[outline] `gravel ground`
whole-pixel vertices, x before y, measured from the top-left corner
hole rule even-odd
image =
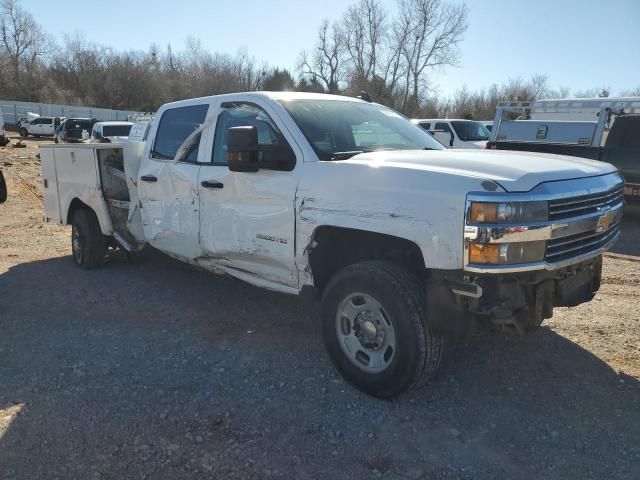
[[[210,275],[148,249],[129,265],[123,255],[115,255],[104,269],[87,273],[76,268],[70,258],[69,229],[41,223],[42,207],[31,192],[39,190],[40,178],[34,140],[24,149],[0,148],[0,165],[9,181],[9,201],[0,207],[0,479],[176,479],[189,478],[242,479],[246,478],[523,479],[636,479],[640,477],[640,216],[636,208],[625,219],[624,238],[606,258],[603,285],[594,302],[571,309],[557,309],[554,318],[535,333],[524,337],[484,333],[452,347],[439,373],[426,388],[389,401],[373,400],[350,387],[334,372],[326,356],[312,311],[299,299],[254,288],[232,279]]]

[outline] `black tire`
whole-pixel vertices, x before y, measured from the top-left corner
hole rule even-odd
[[[27,129],[23,127],[22,126],[19,131],[21,137],[23,138],[27,138],[29,134]]]
[[[7,199],[7,186],[2,172],[0,169],[0,203],[4,203]]]
[[[330,357],[336,368],[347,381],[362,391],[375,397],[390,398],[410,388],[424,385],[439,365],[443,354],[444,338],[432,332],[427,324],[424,311],[424,289],[413,275],[401,266],[386,261],[369,261],[345,267],[334,276],[325,289],[322,300],[321,314],[324,342]],[[357,298],[359,294],[372,298],[382,307],[384,314],[381,318],[386,319],[393,329],[395,351],[393,351],[384,370],[373,373],[358,365],[357,355],[350,357],[345,353],[339,333],[343,320],[338,319],[338,310],[348,298]],[[366,347],[362,347],[362,352],[357,353],[367,352]],[[358,331],[354,328],[356,337]]]
[[[100,268],[103,264],[106,251],[106,246],[105,239],[101,231],[98,220],[94,212],[88,209],[80,209],[75,212],[73,216],[72,227],[72,255],[75,262],[78,266],[86,270],[95,269]]]

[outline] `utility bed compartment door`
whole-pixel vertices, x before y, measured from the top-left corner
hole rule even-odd
[[[96,150],[99,146],[65,144],[59,145],[44,146],[40,148],[43,176],[47,184],[45,191],[45,216],[62,224],[67,224],[67,216],[72,200],[77,199],[92,208],[98,217],[102,231],[106,235],[110,235],[112,231],[111,219],[102,193],[96,158]]]
[[[101,193],[94,149],[68,147],[53,147],[55,162],[61,211],[64,216],[69,211],[69,206],[74,198],[78,198],[93,208],[100,220],[104,204]],[[61,223],[66,224],[67,219],[63,218]]]
[[[40,147],[40,153],[43,181],[44,209],[44,218],[45,222],[62,223],[62,218],[59,200],[58,182],[57,177],[55,164],[54,149]]]

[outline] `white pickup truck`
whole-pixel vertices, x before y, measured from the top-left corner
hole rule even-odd
[[[312,293],[321,301],[321,320],[325,345],[336,367],[350,383],[373,396],[390,397],[426,381],[438,366],[443,353],[444,339],[473,329],[477,322],[493,323],[526,332],[552,316],[554,306],[570,306],[589,301],[600,286],[601,254],[617,240],[622,209],[622,180],[613,166],[596,161],[529,153],[449,150],[405,117],[381,105],[345,97],[315,94],[266,92],[232,94],[180,101],[162,106],[149,128],[133,128],[128,142],[120,144],[41,145],[46,220],[72,225],[72,246],[74,262],[87,269],[100,267],[111,248],[135,251],[147,243],[173,257],[212,271],[226,273],[257,286],[291,294]]]
[[[27,117],[19,123],[19,133],[22,138],[26,138],[30,136],[38,137],[43,136],[55,136],[56,131],[60,125],[64,118],[60,117],[46,117],[31,113],[27,113]]]

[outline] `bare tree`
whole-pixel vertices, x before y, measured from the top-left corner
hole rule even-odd
[[[348,7],[342,18],[342,40],[347,57],[351,64],[351,73],[352,79],[364,85],[377,75],[378,59],[384,37],[386,14],[378,0],[359,0],[358,2]]]
[[[623,96],[640,96],[640,85],[633,89],[625,90],[624,90],[620,92],[620,95]]]
[[[606,86],[601,87],[595,87],[588,89],[574,92],[574,96],[578,98],[602,98],[609,97],[610,93],[610,88]]]
[[[408,67],[406,75],[405,96],[403,106],[406,110],[409,93],[415,103],[420,100],[420,89],[427,86],[426,74],[434,68],[444,66],[456,65],[459,59],[458,45],[468,27],[467,20],[467,8],[464,3],[458,4],[445,3],[440,0],[398,0],[398,5],[401,25],[406,25],[408,33],[402,52]]]
[[[12,78],[14,86],[19,92],[27,89],[21,84],[23,72],[33,78],[34,73],[40,62],[49,51],[51,42],[47,35],[35,21],[32,15],[21,7],[18,0],[1,0],[0,5],[0,45],[9,62],[12,72]]]
[[[344,49],[343,40],[344,36],[338,23],[330,24],[329,19],[324,19],[319,29],[317,42],[314,50],[310,55],[306,50],[301,53],[298,63],[298,68],[303,75],[320,80],[328,91],[334,93],[339,91],[340,83],[344,75],[343,60]]]

